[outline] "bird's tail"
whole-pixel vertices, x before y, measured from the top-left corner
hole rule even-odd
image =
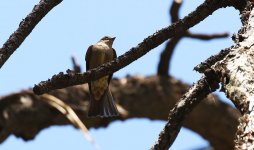
[[[118,116],[119,114],[117,109],[112,95],[109,89],[109,87],[105,92],[101,99],[100,100],[96,100],[92,97],[94,96],[90,96],[90,104],[88,113],[88,117],[109,117]]]

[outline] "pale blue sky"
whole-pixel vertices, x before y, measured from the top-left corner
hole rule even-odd
[[[98,41],[102,36],[106,35],[117,36],[114,46],[118,55],[122,54],[131,48],[141,42],[144,38],[158,30],[169,25],[168,9],[172,1],[144,0],[132,0],[124,1],[110,0],[106,1],[94,0],[64,0],[61,4],[56,7],[40,22],[29,36],[20,47],[5,64],[0,71],[0,95],[5,95],[12,92],[31,87],[35,84],[50,77],[54,74],[72,67],[70,59],[71,55],[76,56],[78,61],[82,66],[83,71],[85,68],[84,55],[88,46]],[[108,128],[92,129],[91,133],[103,150],[113,150],[148,149],[154,142],[165,123],[162,121],[152,121],[145,119],[133,119],[128,121],[122,122],[118,121],[111,124]],[[207,42],[185,38],[180,43],[177,47],[172,61],[171,74],[177,78],[189,83],[195,82],[201,76],[193,71],[193,67],[211,55],[216,54],[219,50],[232,45],[232,41],[230,38],[226,39],[214,40]],[[19,149],[20,150],[29,150],[60,149],[65,150],[73,148],[76,150],[93,149],[89,143],[84,139],[82,133],[70,126],[61,127],[55,126],[44,130],[33,140],[29,142],[23,142],[22,140],[12,136],[1,145],[0,149],[7,150]],[[39,0],[26,0],[26,2],[18,0],[0,1],[0,46],[6,41],[10,34],[14,32],[18,26],[20,21],[32,10],[33,6],[39,2]],[[218,11],[198,25],[190,30],[194,32],[211,33],[219,33],[227,31],[231,34],[236,33],[240,26],[240,22],[237,11],[232,8],[226,8]],[[157,65],[160,53],[165,45],[161,45],[147,54],[147,55],[114,74],[114,76],[121,77],[130,74],[152,75],[156,73]],[[207,145],[200,137],[195,135],[184,128],[172,149],[179,150],[185,150]],[[181,18],[196,8],[203,0],[197,0],[193,1],[185,0],[180,14]]]

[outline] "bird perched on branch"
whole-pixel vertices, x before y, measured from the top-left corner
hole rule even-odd
[[[90,103],[88,113],[88,117],[107,117],[118,116],[119,114],[117,109],[112,95],[109,89],[109,84],[113,74],[112,74],[105,76],[94,81],[89,82],[90,99]],[[112,38],[108,36],[104,36],[100,41],[95,44],[90,46],[87,51],[86,54],[85,58],[86,62],[86,68],[87,70],[98,67],[99,66],[116,58],[116,53],[112,46],[115,39],[115,37]]]

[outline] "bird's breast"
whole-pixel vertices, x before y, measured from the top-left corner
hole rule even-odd
[[[105,45],[101,44],[102,45],[98,44],[95,44],[94,46],[93,44],[92,55],[90,62],[90,68],[94,68],[104,63],[111,61],[113,58],[113,52],[112,48],[111,48],[104,44]]]

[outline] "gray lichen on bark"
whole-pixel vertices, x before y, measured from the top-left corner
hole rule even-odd
[[[254,10],[249,11],[249,17],[247,22],[243,22],[244,24],[238,36],[241,36],[241,40],[237,42],[235,46],[231,50],[229,54],[221,61],[215,64],[213,67],[216,71],[222,72],[222,82],[224,91],[229,99],[235,104],[238,109],[242,114],[239,120],[240,124],[239,123],[238,129],[235,140],[235,149],[254,149],[254,111],[254,78],[254,45]]]

